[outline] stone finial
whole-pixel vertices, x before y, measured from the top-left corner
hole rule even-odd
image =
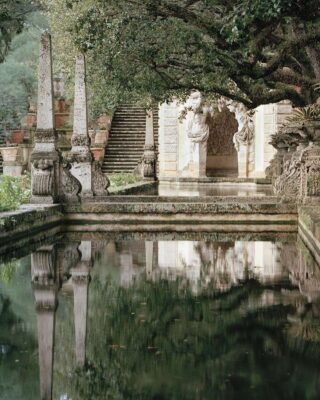
[[[54,130],[54,115],[53,100],[52,57],[51,35],[47,32],[42,34],[40,42],[40,54],[38,76],[38,95],[37,118],[37,129],[46,130]]]

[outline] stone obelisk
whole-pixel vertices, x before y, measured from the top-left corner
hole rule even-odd
[[[40,53],[38,79],[38,94],[37,117],[37,127],[35,135],[35,146],[31,156],[32,172],[32,190],[31,203],[43,204],[56,202],[58,198],[59,184],[59,154],[56,148],[56,138],[54,120],[53,89],[52,60],[51,35],[46,31],[41,37],[40,46]]]
[[[83,197],[89,197],[93,196],[93,191],[92,170],[93,160],[90,148],[90,138],[88,132],[87,94],[86,87],[86,67],[84,54],[81,53],[76,56],[75,79],[74,108],[74,116],[72,142],[72,147],[69,158],[72,165],[71,173],[78,179],[81,184],[82,188],[80,195]]]

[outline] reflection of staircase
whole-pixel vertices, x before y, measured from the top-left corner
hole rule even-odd
[[[128,104],[124,104],[117,108],[112,121],[110,136],[108,142],[102,168],[103,172],[110,173],[133,172],[143,154],[145,140],[146,118],[146,113],[144,108],[140,108],[136,106]],[[158,137],[158,112],[154,111],[155,139],[156,147],[157,149]]]

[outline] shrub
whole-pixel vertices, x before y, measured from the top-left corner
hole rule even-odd
[[[29,202],[31,184],[30,183],[30,176],[16,178],[7,176],[0,177],[0,212],[13,210],[19,207],[23,203]]]
[[[141,180],[139,177],[137,177],[131,173],[118,173],[109,176],[111,187],[117,187],[124,186],[126,185],[135,183]]]

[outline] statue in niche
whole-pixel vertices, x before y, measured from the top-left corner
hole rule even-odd
[[[204,143],[208,140],[209,134],[209,126],[207,123],[207,117],[210,109],[204,105],[203,97],[199,91],[194,91],[190,96],[187,105],[187,109],[190,111],[187,116],[187,135],[190,140],[194,143]]]
[[[238,130],[235,134],[233,140],[236,150],[239,151],[241,145],[249,145],[253,142],[254,134],[253,112],[247,109],[242,103],[237,103],[233,101],[229,101],[231,102],[227,102],[227,107],[229,111],[235,114],[235,117],[238,123]]]

